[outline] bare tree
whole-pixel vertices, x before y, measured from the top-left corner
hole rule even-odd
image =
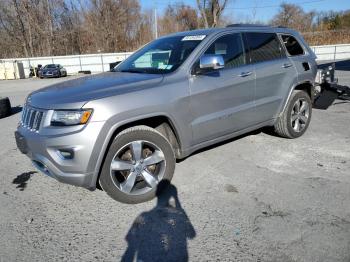
[[[62,55],[105,52],[132,51],[152,40],[152,10],[141,11],[139,0],[0,0],[0,58],[57,55]],[[271,23],[277,25],[284,25],[302,31],[307,40],[311,43],[349,43],[350,11],[336,12],[305,12],[300,6],[284,3],[276,16],[272,19]],[[225,17],[223,13],[229,2],[228,0],[197,0],[198,9],[182,4],[169,5],[158,20],[159,33],[162,35],[178,31],[191,30],[203,27],[214,27],[226,24],[232,17]],[[255,6],[252,12],[254,23],[255,21],[257,0],[254,0]],[[323,35],[328,37],[319,37]]]
[[[197,11],[193,8],[186,5],[182,4],[180,5],[169,5],[166,9],[164,15],[159,19],[160,29],[160,35],[168,34],[174,32],[192,30],[198,28],[198,16]]]
[[[100,51],[103,52],[112,52],[116,50],[127,51],[134,49],[134,39],[141,20],[140,6],[137,0],[90,0],[88,6],[89,7],[82,11],[83,15],[84,32],[87,48],[92,52]]]
[[[138,0],[86,0],[82,1],[76,0],[0,0],[0,58],[12,56],[36,56],[59,55],[80,53],[130,51],[150,40],[149,33],[150,22],[146,13],[142,14]]]
[[[203,22],[205,28],[211,27],[215,27],[219,25],[222,14],[228,2],[228,0],[197,0],[197,6],[201,14],[201,15]]]
[[[20,26],[17,22],[16,12],[13,7],[12,2],[8,1],[3,1],[0,7],[0,29],[1,35],[0,39],[1,45],[0,52],[8,55],[14,50],[18,54],[28,54],[28,46],[25,42],[23,38],[23,29],[21,34],[17,34],[20,32]]]
[[[300,6],[293,4],[282,3],[279,11],[272,20],[271,23],[275,25],[290,27],[300,31],[306,31],[311,30],[313,23],[314,18],[316,13],[312,11],[308,13],[304,12],[304,11]]]

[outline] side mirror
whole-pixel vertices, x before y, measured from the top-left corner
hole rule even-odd
[[[215,70],[219,69],[224,68],[224,60],[222,56],[223,55],[204,55],[202,56],[201,56],[199,65],[200,69],[211,69]]]

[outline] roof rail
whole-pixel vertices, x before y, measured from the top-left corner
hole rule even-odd
[[[239,24],[232,24],[225,26],[228,27],[270,27],[269,25],[257,24],[241,24],[237,23]]]

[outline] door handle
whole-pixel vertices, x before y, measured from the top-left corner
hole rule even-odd
[[[292,64],[290,63],[286,63],[282,65],[282,68],[288,68],[292,66]]]
[[[252,74],[251,70],[250,72],[243,72],[238,76],[242,77],[246,77],[251,75]]]

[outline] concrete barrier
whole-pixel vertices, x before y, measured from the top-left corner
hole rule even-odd
[[[313,46],[311,47],[314,52],[317,56],[317,60],[319,61],[328,60],[337,60],[350,59],[350,44],[341,44],[337,45],[333,45]]]
[[[19,61],[23,63],[24,71],[27,78],[29,75],[30,66],[35,67],[39,64],[43,65],[50,64],[60,64],[67,69],[67,74],[75,74],[79,72],[77,71],[89,70],[94,73],[109,71],[109,64],[115,62],[123,60],[132,54],[132,52],[126,52],[122,53],[105,53],[82,55],[59,56],[41,57],[6,59],[0,61],[8,62]],[[333,45],[313,46],[311,47],[314,52],[317,56],[317,61],[331,60],[335,60],[350,59],[350,44],[340,44],[338,45]]]
[[[109,64],[114,62],[121,61],[128,57],[133,52],[127,52],[123,53],[106,53],[96,54],[80,55],[62,56],[40,57],[21,58],[9,59],[4,59],[0,60],[0,61],[7,62],[19,61],[23,63],[24,71],[27,78],[30,72],[30,66],[35,67],[40,64],[44,66],[47,64],[60,64],[66,69],[68,74],[76,74],[80,71],[89,70],[94,73],[109,71]]]

